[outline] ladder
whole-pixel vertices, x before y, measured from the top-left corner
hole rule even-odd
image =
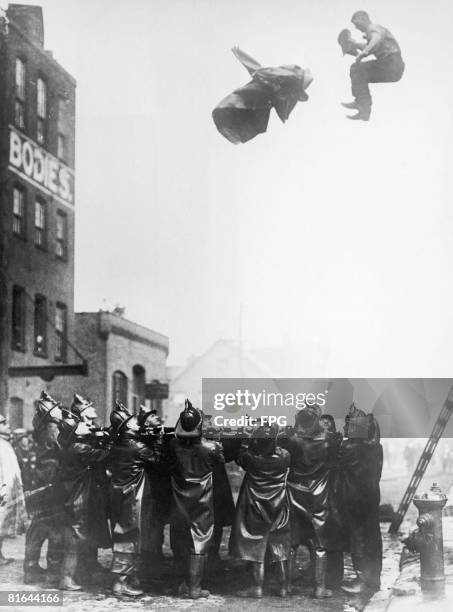
[[[389,534],[395,534],[397,533],[412,500],[440,439],[451,416],[453,411],[453,386],[452,386],[440,412],[432,431],[418,462],[405,493],[401,501],[398,509],[389,529]]]

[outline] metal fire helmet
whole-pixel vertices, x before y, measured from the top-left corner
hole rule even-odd
[[[411,533],[405,542],[409,549],[420,553],[421,585],[423,591],[431,593],[443,593],[445,586],[442,521],[442,512],[447,501],[447,497],[435,482],[427,493],[414,496],[413,502],[419,512],[417,523],[418,529]]]

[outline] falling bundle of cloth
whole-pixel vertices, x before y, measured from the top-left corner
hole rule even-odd
[[[212,114],[214,122],[219,132],[233,144],[244,143],[252,139],[258,134],[266,132],[271,109],[274,108],[282,122],[286,121],[299,100],[303,102],[309,100],[306,91],[313,79],[311,72],[296,65],[283,65],[275,68],[269,67],[263,67],[255,60],[235,46],[232,50],[237,59],[242,63],[252,77],[251,81],[243,87],[238,88],[220,102],[214,109]]]

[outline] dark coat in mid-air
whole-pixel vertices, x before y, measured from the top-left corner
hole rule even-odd
[[[298,101],[308,101],[308,96],[305,90],[313,79],[309,70],[296,65],[284,65],[276,68],[268,67],[263,67],[255,60],[235,46],[233,53],[246,68],[252,77],[252,81],[246,85],[237,89],[221,101],[214,109],[212,114],[214,122],[219,132],[233,144],[244,143],[250,140],[260,133],[266,132],[271,109],[274,108],[283,123],[287,120]]]

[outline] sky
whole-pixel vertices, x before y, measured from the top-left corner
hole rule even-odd
[[[453,87],[451,76],[453,4],[446,0],[186,0],[43,0],[46,46],[77,80],[76,189],[76,310],[85,311],[124,305],[127,317],[171,337],[169,363],[182,363],[188,356],[205,351],[216,338],[238,338],[240,306],[245,347],[318,340],[329,349],[328,371],[318,375],[357,377],[451,376],[450,360],[453,335],[453,294],[451,280],[453,215],[452,211]],[[314,76],[307,103],[298,104],[285,125],[273,113],[267,133],[244,145],[233,146],[217,132],[211,118],[212,109],[227,94],[248,81],[248,75],[229,50],[236,44],[266,66],[294,63],[310,68]],[[368,10],[373,20],[389,28],[400,43],[407,69],[400,83],[372,85],[374,104],[370,123],[348,121],[339,101],[350,100],[348,72],[352,57],[343,57],[335,39],[356,9]]]

